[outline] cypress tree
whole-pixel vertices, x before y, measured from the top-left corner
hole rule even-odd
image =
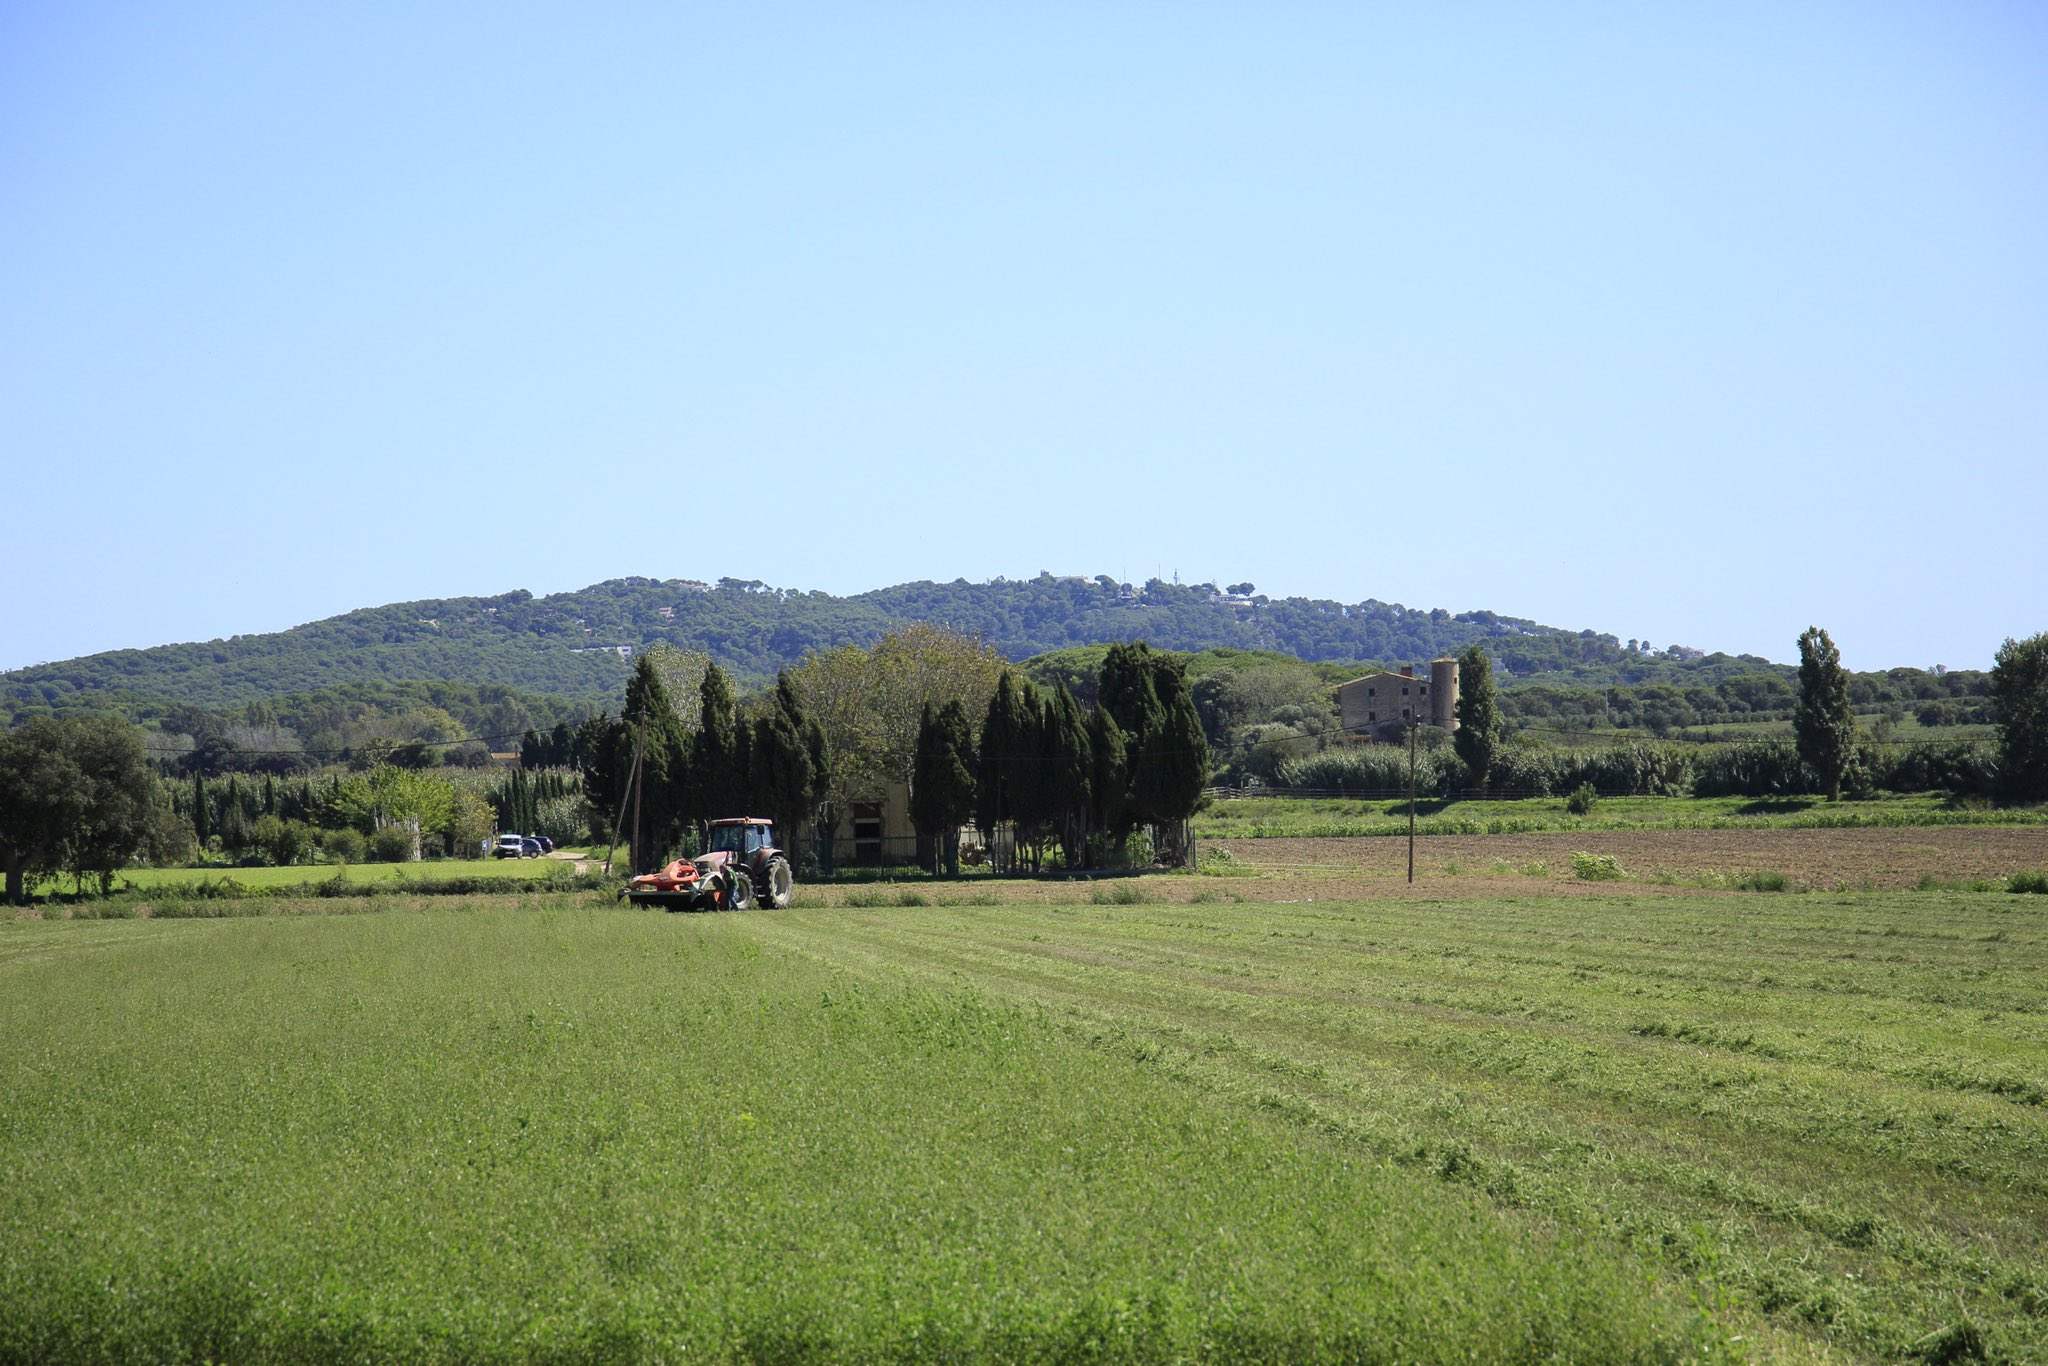
[[[1091,764],[1091,832],[1120,842],[1132,828],[1127,824],[1129,775],[1125,738],[1118,724],[1107,708],[1098,706],[1088,717],[1088,730]]]
[[[223,849],[231,853],[239,854],[249,844],[249,818],[244,806],[237,778],[231,775],[223,798],[219,824],[219,832]]]
[[[922,839],[930,843],[935,864],[942,859],[949,873],[958,874],[959,827],[974,813],[976,789],[973,767],[974,741],[965,712],[957,700],[948,702],[935,712],[928,702],[922,707],[913,763],[911,814]]]
[[[758,718],[753,725],[749,769],[752,793],[748,803],[750,812],[766,815],[775,822],[779,839],[785,849],[794,849],[799,838],[798,831],[807,816],[813,785],[809,750],[785,712],[777,706]]]
[[[801,742],[808,761],[808,788],[802,806],[802,815],[808,819],[826,799],[832,774],[830,747],[823,725],[808,716],[789,672],[785,670],[778,672],[775,700],[776,711],[784,718]]]
[[[1044,757],[1045,703],[1041,690],[1027,680],[1020,680],[1016,695],[1018,705],[1013,751],[1004,764],[1009,783],[1007,813],[1014,826],[1018,844],[1029,848],[1032,871],[1042,868],[1045,841],[1049,837],[1057,806]]]
[[[192,798],[194,831],[199,849],[203,852],[213,832],[210,804],[202,770],[195,768],[193,772],[193,789]]]
[[[1471,786],[1484,789],[1498,750],[1501,727],[1500,713],[1488,655],[1475,643],[1459,655],[1458,699],[1455,707],[1458,727],[1453,736],[1455,752],[1466,765]]]
[[[650,871],[679,838],[687,815],[683,798],[689,784],[689,745],[666,689],[651,659],[643,655],[637,661],[626,691],[619,779],[622,784],[629,780],[634,744],[638,743],[641,755],[641,808],[639,833],[634,833],[632,807],[626,805],[626,837],[635,842],[631,859],[636,872]],[[622,789],[620,798],[630,795]]]
[[[1018,679],[1007,669],[1000,676],[984,717],[977,766],[976,823],[993,846],[1000,825],[1018,819],[1017,777],[1029,727]]]
[[[1794,713],[1794,727],[1799,754],[1819,778],[1830,801],[1839,799],[1845,774],[1854,755],[1855,725],[1849,697],[1847,675],[1841,664],[1839,652],[1826,631],[1812,625],[1797,639],[1800,655],[1799,694]]]
[[[1129,773],[1127,822],[1152,824],[1158,846],[1171,859],[1180,848],[1182,825],[1198,804],[1207,775],[1207,742],[1179,660],[1152,650],[1143,643],[1113,647],[1105,658],[1098,692],[1104,705],[1125,735]]]
[[[701,712],[691,752],[689,819],[698,822],[744,814],[731,808],[746,796],[746,776],[739,771],[740,756],[737,735],[736,707],[728,679],[716,663],[708,665],[700,687]]]
[[[1043,712],[1041,747],[1045,787],[1052,809],[1051,814],[1061,842],[1065,865],[1074,870],[1086,863],[1087,834],[1090,829],[1094,764],[1087,720],[1068,687],[1062,681],[1050,697]]]

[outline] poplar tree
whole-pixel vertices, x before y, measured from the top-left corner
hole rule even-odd
[[[1794,713],[1794,727],[1799,755],[1819,778],[1830,801],[1839,800],[1844,778],[1854,755],[1855,725],[1849,697],[1847,672],[1843,669],[1838,649],[1825,630],[1811,625],[1799,638],[1799,694]]]

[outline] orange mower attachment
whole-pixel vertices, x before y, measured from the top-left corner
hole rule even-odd
[[[750,908],[753,900],[752,882],[743,868],[731,866],[725,858],[715,855],[695,860],[674,860],[658,871],[633,878],[623,894],[633,905],[658,906],[672,910],[722,910]]]

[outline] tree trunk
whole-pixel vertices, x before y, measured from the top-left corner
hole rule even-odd
[[[25,904],[25,858],[17,851],[10,850],[6,858],[5,873],[5,895],[7,903],[16,905]]]

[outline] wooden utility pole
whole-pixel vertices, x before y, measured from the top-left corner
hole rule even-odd
[[[622,826],[627,802],[637,796],[642,754],[639,739],[636,735],[633,759],[630,767],[626,790],[622,795],[619,813],[612,826],[612,835],[604,864],[604,874],[609,878],[618,834]],[[637,827],[638,814],[636,804],[635,817]]]
[[[1408,813],[1409,819],[1407,881],[1412,885],[1415,879],[1416,789],[1416,750],[1419,721],[1411,716],[1409,722],[1410,749],[1409,758],[1409,782]]]
[[[646,871],[640,858],[643,848],[642,813],[642,767],[636,748],[636,757],[632,777],[633,826],[630,857],[635,875]]]

